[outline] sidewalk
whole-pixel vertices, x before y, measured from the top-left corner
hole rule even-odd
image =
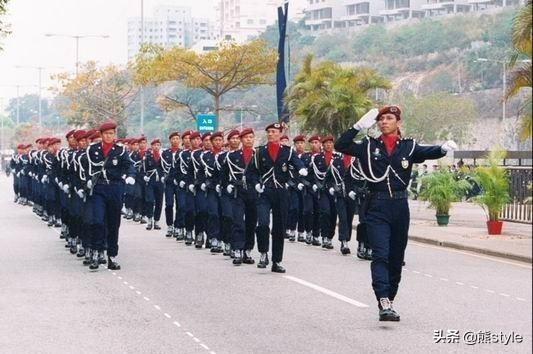
[[[463,250],[532,263],[532,225],[508,222],[504,222],[502,235],[488,235],[486,224],[486,217],[481,207],[472,203],[455,203],[450,212],[450,224],[446,227],[439,227],[435,221],[435,210],[427,208],[427,203],[423,202],[410,200],[411,224],[409,235],[411,240],[435,245]]]

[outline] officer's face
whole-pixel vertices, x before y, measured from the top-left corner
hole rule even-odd
[[[223,143],[223,138],[221,137],[217,137],[212,140],[213,149],[220,150],[222,149]]]
[[[152,144],[152,149],[155,151],[160,151],[161,147],[161,144],[159,143],[155,143],[157,144]]]
[[[321,151],[321,149],[322,145],[320,141],[316,140],[313,140],[311,143],[312,151],[315,153],[317,153]]]
[[[68,139],[68,143],[71,148],[75,148],[77,145],[77,141],[72,134]]]
[[[103,132],[102,133],[102,139],[105,144],[109,144],[114,143],[116,136],[116,132],[114,129],[110,129]]]
[[[231,150],[235,150],[239,148],[240,146],[241,141],[239,137],[240,136],[232,136],[229,140],[229,146]]]
[[[183,144],[185,148],[189,149],[191,145],[190,137],[189,136],[185,136],[184,138],[183,136]]]
[[[252,148],[254,145],[254,138],[255,138],[254,134],[251,133],[251,134],[244,135],[241,139],[244,148]]]
[[[324,141],[323,146],[325,151],[329,152],[333,151],[334,143],[330,140],[329,140],[325,142]]]
[[[171,145],[174,148],[178,148],[180,145],[180,137],[178,136],[173,136],[171,140],[170,139]]]
[[[203,140],[203,145],[204,149],[209,150],[211,150],[213,145],[212,144],[210,139],[209,138],[205,138],[207,139]]]
[[[138,151],[139,149],[139,144],[137,143],[132,143],[134,144],[130,144],[130,147],[132,151]]]
[[[393,114],[388,113],[381,116],[378,122],[378,126],[383,135],[395,134],[397,133],[400,127],[400,122],[397,117]]]
[[[273,143],[278,143],[280,140],[281,135],[281,131],[277,129],[273,128],[267,130],[267,138],[268,142]]]
[[[290,146],[289,139],[283,139],[279,142],[281,142],[281,144],[285,145]]]
[[[295,142],[295,147],[297,152],[304,152],[305,148],[305,142],[303,141],[299,141]]]
[[[88,143],[87,139],[80,139],[78,142],[78,148],[81,149],[86,149],[88,145]]]
[[[202,141],[201,142],[201,138],[198,137],[190,140],[192,148],[194,149],[198,149]]]

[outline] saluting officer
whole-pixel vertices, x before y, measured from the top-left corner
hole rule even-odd
[[[451,140],[440,146],[421,146],[412,139],[403,139],[400,134],[401,120],[401,109],[396,106],[387,106],[379,110],[373,109],[362,117],[357,123],[340,137],[335,145],[337,151],[357,157],[362,176],[367,180],[369,189],[365,217],[368,235],[373,253],[371,267],[373,288],[379,306],[379,321],[399,321],[400,317],[392,305],[397,293],[401,277],[402,265],[408,238],[409,220],[408,194],[407,189],[413,163],[421,163],[428,159],[437,159],[445,156],[447,152],[456,148],[456,144]],[[361,141],[353,142],[360,130],[369,128],[377,123],[382,135],[377,139],[367,136]]]
[[[265,268],[270,263],[268,258],[270,225],[270,212],[272,212],[272,272],[285,273],[285,268],[280,264],[283,258],[284,235],[286,230],[288,210],[288,196],[286,184],[290,178],[289,169],[297,171],[300,176],[307,176],[307,170],[292,148],[280,143],[280,138],[283,128],[280,123],[273,123],[266,127],[268,143],[257,148],[254,158],[247,171],[250,180],[259,194],[257,206],[258,218],[258,225],[256,231],[259,251],[261,255],[258,267]]]
[[[99,255],[103,253],[107,242],[108,269],[117,270],[121,268],[115,258],[118,254],[118,241],[125,182],[130,185],[135,184],[135,170],[132,162],[124,147],[115,143],[117,124],[113,121],[108,121],[100,126],[100,131],[102,135],[102,142],[91,144],[87,151],[89,177],[92,179],[88,182],[88,187],[91,191],[93,198],[93,205],[94,229],[92,235],[91,246],[94,250],[91,261],[90,269],[95,270],[99,268]]]

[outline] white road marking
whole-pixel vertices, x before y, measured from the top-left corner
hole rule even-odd
[[[516,266],[529,269],[532,269],[532,265],[524,262],[516,262],[504,260],[499,258],[495,257],[488,256],[475,254],[467,251],[463,251],[440,246],[435,246],[424,244],[414,241],[410,241],[410,245],[411,244],[421,247],[429,248],[466,255],[473,257],[484,259],[492,261]]]
[[[424,276],[432,278],[433,276],[429,274],[424,274]]]
[[[461,286],[465,284],[461,282],[454,282],[458,285],[462,285]]]
[[[441,281],[449,281],[449,279],[445,278],[440,278]]]
[[[474,289],[479,289],[479,287],[472,285],[469,286]]]
[[[340,294],[317,285],[298,278],[291,276],[283,276],[284,278],[300,284],[320,292],[324,294],[345,302],[358,307],[365,308],[370,307],[365,304],[352,299]]]
[[[168,313],[164,313],[164,316],[170,319],[171,317]]]
[[[485,289],[486,292],[491,293],[495,293],[495,291],[493,290]]]
[[[412,272],[416,274],[421,274],[421,272],[413,270]]]
[[[128,285],[128,282],[126,281],[122,282],[125,284],[123,285]]]
[[[208,348],[205,344],[204,345],[203,343],[199,345],[202,346],[204,349],[209,350],[209,346]]]
[[[111,273],[116,276],[116,272]]]
[[[198,343],[201,341],[197,338],[195,337],[191,338],[196,342]]]
[[[143,300],[149,301],[151,300],[147,297],[142,297],[145,299]]]
[[[120,280],[124,279],[120,276],[118,276],[118,279]]]
[[[195,336],[190,332],[187,331],[186,334],[190,336],[191,338]]]
[[[505,293],[499,293],[499,295],[506,297],[510,297],[510,295]]]
[[[129,288],[132,290],[136,289],[134,287],[130,285]]]
[[[181,324],[176,321],[175,321],[172,323],[178,327],[181,327]]]
[[[137,290],[137,292],[136,290],[137,295],[141,295],[141,292]]]
[[[154,308],[160,311],[161,310],[160,306],[156,305],[154,305]]]
[[[516,297],[516,300],[521,301],[526,301],[524,298]]]

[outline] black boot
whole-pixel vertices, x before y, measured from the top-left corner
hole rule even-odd
[[[104,265],[108,263],[107,262],[104,252],[100,252],[99,255],[99,263]]]
[[[333,249],[334,247],[332,243],[332,240],[330,238],[326,238],[326,243],[325,248],[329,250]]]
[[[241,265],[243,262],[243,258],[242,253],[244,253],[240,250],[236,250],[234,253],[235,256],[233,260],[233,264],[236,265]]]
[[[278,263],[277,262],[273,262],[272,266],[271,271],[277,273],[284,273],[286,272],[285,268]]]
[[[72,254],[76,254],[77,252],[77,240],[73,238],[72,240],[71,238],[70,253]]]
[[[313,237],[312,244],[314,246],[320,246],[321,244],[319,238],[320,237]]]
[[[174,233],[174,227],[172,226],[168,226],[167,232],[165,236],[168,238],[169,238],[173,237]]]
[[[93,253],[90,262],[89,269],[92,270],[96,270],[98,269],[100,264],[99,261],[99,254],[103,251],[93,251]]]
[[[78,258],[82,258],[85,257],[85,253],[86,253],[85,249],[83,247],[79,247],[78,251],[76,255]]]
[[[154,230],[161,230],[161,228],[158,221],[154,221],[153,228],[154,226]]]
[[[343,255],[347,255],[351,253],[351,251],[349,247],[348,246],[348,242],[346,241],[341,241],[341,252]]]
[[[243,263],[246,264],[254,264],[255,262],[253,258],[251,256],[251,250],[245,250],[243,256]]]
[[[88,248],[85,252],[85,257],[83,261],[83,265],[86,266],[90,265],[91,261],[91,259],[93,251],[89,249]]]
[[[120,264],[116,261],[115,257],[108,257],[107,265],[108,269],[113,270],[120,270],[121,268]]]
[[[303,232],[298,232],[297,241],[300,242],[306,242],[305,233]]]
[[[268,254],[269,253],[261,253],[260,259],[257,265],[257,267],[263,269],[267,267],[269,263]]]
[[[150,218],[147,223],[146,230],[150,230],[148,231],[152,230],[153,226],[153,220],[154,219]]]
[[[398,313],[392,309],[392,305],[389,299],[387,298],[380,298],[378,305],[379,311],[379,321],[400,321],[400,317]]]
[[[192,245],[193,241],[192,231],[186,231],[185,241],[185,245],[189,246]]]
[[[363,242],[359,242],[357,252],[357,257],[364,260],[365,259],[365,254],[366,250]]]
[[[372,261],[372,249],[370,248],[366,248],[365,253],[365,259],[371,261]]]
[[[203,236],[203,232],[201,232],[196,235],[195,244],[195,248],[200,249],[203,247],[203,243],[204,241]]]

